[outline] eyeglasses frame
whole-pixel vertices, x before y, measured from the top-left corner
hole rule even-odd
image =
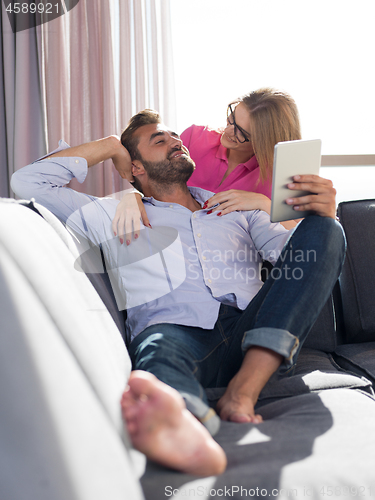
[[[248,138],[249,134],[248,132],[247,132],[235,122],[234,113],[235,107],[233,110],[232,108],[232,104],[229,104],[227,108],[227,119],[229,124],[234,126],[234,134],[239,143],[244,144],[242,143],[251,142],[250,138]],[[238,130],[239,130],[243,136],[245,140],[240,140],[236,132]],[[232,117],[232,121],[231,122],[230,117]],[[236,107],[238,104],[237,102]]]

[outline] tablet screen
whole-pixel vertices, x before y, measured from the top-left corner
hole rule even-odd
[[[271,222],[277,222],[302,218],[310,214],[310,211],[295,211],[292,205],[286,205],[285,199],[292,197],[299,197],[308,194],[306,191],[297,191],[288,189],[286,185],[293,181],[293,176],[309,174],[319,175],[321,160],[321,139],[315,140],[302,140],[282,142],[275,145],[273,171],[271,209]]]

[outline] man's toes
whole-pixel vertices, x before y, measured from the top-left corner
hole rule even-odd
[[[135,405],[131,405],[133,406],[128,406],[122,407],[122,412],[123,418],[124,418],[128,421],[136,418],[139,414],[139,410],[137,406]]]
[[[128,383],[130,390],[132,394],[135,399],[149,397],[155,392],[155,385],[157,381],[156,377],[149,373],[141,371],[132,371]]]
[[[263,419],[261,415],[257,414],[253,417],[253,420],[252,420],[254,424],[258,424],[263,422]]]
[[[253,415],[248,413],[237,411],[233,411],[225,414],[220,414],[221,419],[233,422],[240,423],[249,423],[258,424],[264,421],[263,420],[261,416],[262,415]]]
[[[136,401],[130,393],[128,393],[123,395],[120,402],[121,408],[124,411],[128,409],[128,408],[132,408],[136,403]]]
[[[138,397],[138,395],[134,393],[134,392],[129,385],[128,385],[124,391],[121,398],[121,406],[128,405],[128,406],[134,404]]]
[[[243,423],[248,423],[252,422],[252,417],[249,415],[244,413],[234,412],[230,414],[228,420],[232,422]]]
[[[134,435],[138,430],[138,424],[136,420],[126,420],[126,427],[127,431],[130,436]]]

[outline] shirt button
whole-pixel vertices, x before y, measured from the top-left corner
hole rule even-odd
[[[194,218],[196,218],[196,214],[194,212],[193,217]]]
[[[202,259],[205,260],[206,260],[206,256],[203,256]]]
[[[75,163],[78,164],[79,162],[78,158],[77,160],[76,158]]]
[[[212,283],[212,280],[210,279],[208,279],[208,283]]]
[[[201,237],[201,233],[198,233],[197,236],[199,239]]]
[[[173,208],[173,205],[169,205],[169,208]]]

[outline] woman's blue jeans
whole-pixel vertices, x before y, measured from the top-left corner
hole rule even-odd
[[[284,361],[279,369],[280,374],[292,373],[300,348],[327,300],[340,273],[345,254],[345,236],[339,223],[330,218],[312,215],[304,219],[297,227],[285,245],[279,258],[260,291],[243,311],[231,306],[221,305],[217,322],[212,330],[164,323],[150,326],[134,339],[129,349],[134,369],[149,371],[162,381],[178,390],[184,398],[188,409],[203,421],[210,410],[204,388],[225,387],[240,368],[244,354],[251,346],[261,346],[270,349],[284,356]],[[213,429],[207,426],[213,435],[216,431],[217,421]]]

